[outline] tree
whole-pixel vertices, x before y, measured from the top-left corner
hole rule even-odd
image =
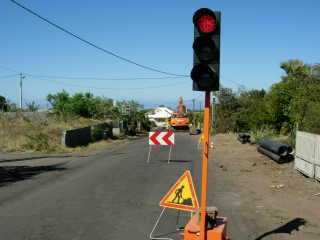
[[[118,102],[116,108],[118,109],[113,111],[121,116],[118,118],[124,121],[128,127],[127,128],[127,134],[131,135],[135,135],[136,133],[137,128],[139,124],[143,129],[148,130],[150,129],[150,124],[149,120],[145,116],[147,111],[143,110],[143,106],[136,101],[132,100],[128,101],[122,101]]]
[[[137,122],[145,121],[140,113],[142,108],[142,105],[135,101],[123,101],[118,103],[117,106],[113,106],[113,100],[108,98],[102,97],[97,97],[92,94],[88,92],[84,93],[75,93],[74,95],[70,95],[64,90],[55,94],[48,94],[47,99],[52,106],[52,109],[54,113],[60,116],[66,117],[70,115],[83,117],[85,118],[106,119],[104,118],[120,119],[125,120],[129,124],[133,126],[137,126]],[[121,114],[124,106],[129,106],[130,112],[126,115]]]
[[[75,115],[80,116],[87,118],[91,118],[97,115],[98,113],[97,107],[98,101],[91,93],[87,92],[85,93],[77,93],[73,95],[70,99],[70,104],[71,110],[70,108],[71,113]]]
[[[314,116],[319,116],[316,106],[319,106],[320,96],[320,79],[315,76],[312,72],[312,67],[298,60],[289,60],[289,61],[282,63],[281,66],[285,73],[280,82],[273,85],[268,93],[266,97],[267,107],[272,120],[272,123],[275,127],[277,131],[281,131],[283,133],[289,133],[293,136],[297,126],[302,130],[319,129],[320,127],[319,121]]]
[[[217,98],[218,96],[219,103],[217,107],[217,114],[218,118],[217,123],[217,131],[219,132],[223,132],[236,131],[236,120],[238,108],[240,107],[238,100],[235,93],[229,88],[222,88],[219,92]]]
[[[71,102],[69,94],[64,90],[61,92],[59,92],[55,94],[50,94],[47,96],[47,100],[52,106],[53,112],[58,115],[64,116],[71,113]]]
[[[0,111],[4,112],[8,111],[8,103],[5,97],[4,97],[0,95]]]
[[[40,106],[33,101],[31,102],[26,104],[28,112],[29,111],[34,112],[38,110],[39,110]]]
[[[264,89],[260,90],[255,90],[243,91],[238,98],[238,102],[239,106],[236,118],[236,125],[237,131],[248,131],[252,130],[255,131],[264,126],[269,124],[269,117],[266,110],[265,97],[266,93]]]

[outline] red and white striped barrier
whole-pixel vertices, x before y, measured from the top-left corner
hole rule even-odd
[[[175,140],[174,136],[174,132],[171,130],[170,130],[166,132],[154,131],[156,132],[149,132],[149,145],[174,145],[174,140]]]
[[[167,130],[169,131],[161,132],[162,131],[149,132],[149,150],[147,162],[148,163],[150,162],[150,158],[152,147],[152,146],[157,145],[169,146],[170,148],[169,150],[168,163],[170,163],[171,157],[172,146],[174,146],[175,140],[175,135],[173,131],[171,130]]]

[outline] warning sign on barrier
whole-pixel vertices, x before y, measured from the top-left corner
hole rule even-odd
[[[191,174],[189,170],[187,170],[177,181],[170,189],[166,195],[161,200],[159,205],[163,207],[176,209],[188,211],[196,211],[199,207],[199,206],[192,179]]]
[[[171,130],[169,130],[165,132],[157,131],[153,132],[149,132],[149,145],[174,145],[174,132]]]
[[[175,135],[173,131],[171,130],[167,130],[169,131],[161,132],[162,131],[149,132],[149,151],[147,161],[147,163],[150,163],[150,158],[151,154],[152,146],[157,145],[169,146],[170,147],[169,151],[168,162],[169,164],[171,159],[171,153],[173,145],[174,147],[175,141]]]

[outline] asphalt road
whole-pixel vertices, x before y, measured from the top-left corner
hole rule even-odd
[[[167,165],[168,147],[153,147],[150,164],[146,163],[148,151],[147,138],[136,140],[112,150],[106,150],[96,155],[71,160],[67,159],[67,163],[49,167],[23,168],[16,174],[16,178],[2,180],[0,184],[0,239],[7,240],[65,240],[88,239],[92,240],[109,239],[149,239],[149,234],[161,210],[158,204],[162,196],[167,192],[169,188],[186,169],[190,169],[196,181],[199,181],[199,165],[200,153],[197,149],[197,137],[182,133],[178,133],[176,137],[176,144],[172,152],[172,162]],[[155,236],[179,238],[176,231],[177,226],[183,226],[189,214],[181,212],[179,220],[176,210],[168,210],[164,215]]]

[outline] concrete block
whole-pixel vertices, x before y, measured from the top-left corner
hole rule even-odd
[[[315,178],[320,181],[320,165],[315,165]]]
[[[85,127],[83,128],[73,129],[64,131],[63,133],[62,140],[62,144],[67,147],[74,147],[88,145],[91,141],[91,127]]]
[[[295,156],[295,169],[299,171],[305,175],[311,178],[314,178],[315,174],[315,169],[314,164],[307,161],[297,156]]]
[[[112,131],[113,136],[119,137],[121,134],[120,128],[113,128]]]

